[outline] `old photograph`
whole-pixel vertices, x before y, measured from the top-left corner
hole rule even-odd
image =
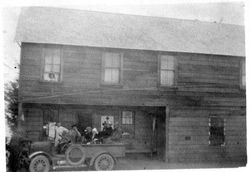
[[[178,169],[209,168],[245,168],[247,163],[246,118],[246,94],[244,2],[229,2],[130,5],[86,5],[82,7],[50,6],[24,6],[3,8],[3,16],[4,56],[3,60],[4,86],[4,98],[6,125],[5,129],[6,165],[7,172],[89,171]]]

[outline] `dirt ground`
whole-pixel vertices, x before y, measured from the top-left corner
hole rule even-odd
[[[243,165],[241,164],[235,164],[229,163],[231,164],[211,163],[185,163],[187,164],[181,163],[167,163],[162,160],[161,160],[154,158],[143,156],[134,156],[130,157],[126,156],[126,158],[119,159],[114,170],[143,170],[162,169],[183,169],[212,168],[235,168]],[[92,170],[90,169],[77,169],[79,170],[73,169],[68,169],[64,171],[81,171]]]
[[[143,170],[162,169],[186,169],[205,168],[233,168],[241,165],[239,164],[228,164],[214,163],[213,164],[209,163],[185,163],[187,164],[181,163],[167,163],[163,161],[158,160],[142,159],[134,159],[136,160],[130,159],[121,159],[117,164],[115,170]]]

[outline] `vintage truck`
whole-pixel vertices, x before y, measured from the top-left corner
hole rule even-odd
[[[33,142],[31,146],[29,157],[30,160],[29,167],[30,172],[46,172],[50,170],[71,168],[78,168],[85,167],[103,171],[106,170],[113,170],[117,161],[117,159],[125,156],[125,146],[122,144],[72,144],[67,148],[66,152],[62,154],[58,154],[54,153],[53,149],[53,145],[49,142]]]
[[[63,151],[59,153],[55,148],[53,140],[31,142],[30,140],[19,136],[15,140],[12,145],[9,145],[10,149],[9,149],[12,154],[12,166],[15,166],[16,169],[24,168],[29,169],[30,172],[46,172],[57,169],[64,170],[71,170],[75,168],[81,168],[85,167],[89,169],[90,167],[94,170],[102,171],[107,170],[113,170],[118,159],[125,156],[125,148],[124,144],[120,143],[100,144],[93,144],[73,143],[69,142]]]

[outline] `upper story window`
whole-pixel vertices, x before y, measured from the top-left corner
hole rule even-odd
[[[246,73],[245,64],[245,60],[243,60],[245,59],[241,60],[241,82],[240,80],[241,84],[240,82],[241,88],[245,88],[246,86]]]
[[[118,53],[113,53],[107,52],[109,53],[104,53],[103,58],[103,74],[102,79],[104,84],[119,84],[121,83],[121,79],[122,73],[121,75],[122,69],[122,54]]]
[[[224,124],[225,126],[224,122],[225,123],[224,119],[216,116],[211,116],[209,119],[209,145],[215,146],[219,146],[224,145],[225,141]]]
[[[43,80],[46,81],[55,82],[59,82],[61,77],[61,64],[60,49],[58,48],[44,48],[44,53],[43,51],[44,57]]]
[[[160,85],[163,86],[172,86],[174,85],[175,75],[174,77],[175,73],[175,58],[172,56],[167,55],[164,55],[160,56]]]

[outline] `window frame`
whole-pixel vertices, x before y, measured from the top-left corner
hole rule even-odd
[[[158,55],[158,87],[165,88],[175,88],[177,85],[177,67],[178,69],[177,63],[177,59],[175,55],[171,54],[162,54]],[[174,65],[174,69],[173,70],[169,70],[169,71],[173,71],[174,75],[173,78],[174,76],[173,81],[173,85],[166,85],[161,83],[161,70],[162,72],[161,66],[162,60],[162,56],[169,56],[173,57],[174,61],[173,60]]]
[[[134,125],[134,111],[127,110],[123,110],[122,113],[122,122],[121,120],[122,125]],[[123,113],[124,112],[131,112],[132,114],[132,123],[123,123],[123,118],[124,120]]]
[[[122,86],[123,82],[123,54],[122,52],[106,51],[102,53],[101,59],[102,63],[101,76],[101,85],[108,86]],[[119,55],[120,59],[119,75],[119,81],[118,83],[106,82],[104,81],[105,69],[106,69],[105,64],[105,55],[106,53],[117,54]],[[109,68],[111,68],[110,66]]]
[[[245,91],[246,87],[246,62],[245,64],[246,60],[244,59],[240,59],[240,79],[239,80],[240,84],[239,82],[240,88],[240,89],[244,89]],[[243,75],[243,63],[245,66],[245,72],[244,70],[245,76],[245,85],[243,85],[242,81],[243,83],[243,77],[242,79]]]
[[[122,129],[127,128],[124,126],[130,126],[134,128],[132,128],[133,132],[134,133],[130,133],[132,134],[132,138],[135,138],[135,132],[136,134],[135,129],[135,118],[136,112],[132,110],[129,110],[125,109],[127,110],[122,110],[121,113],[121,127]],[[132,113],[132,124],[123,124],[123,112],[126,112],[127,111]]]
[[[42,48],[42,55],[41,62],[42,60],[41,65],[42,63],[41,72],[40,81],[50,83],[62,83],[63,79],[63,57],[62,48],[61,46],[51,45],[44,45]],[[49,49],[53,49],[52,50],[58,49],[59,51],[60,65],[60,69],[59,76],[60,74],[58,81],[52,81],[46,80],[44,79],[45,67],[45,51]]]
[[[208,122],[209,130],[208,135],[209,133],[209,146],[213,146],[218,147],[225,146],[226,142],[226,131],[225,127],[226,125],[226,121],[224,117],[219,116],[215,115],[210,115],[212,116],[209,116]],[[219,144],[215,144],[211,143],[211,139],[210,141],[211,135],[210,129],[211,125],[211,118],[218,118],[223,120],[223,143]]]

